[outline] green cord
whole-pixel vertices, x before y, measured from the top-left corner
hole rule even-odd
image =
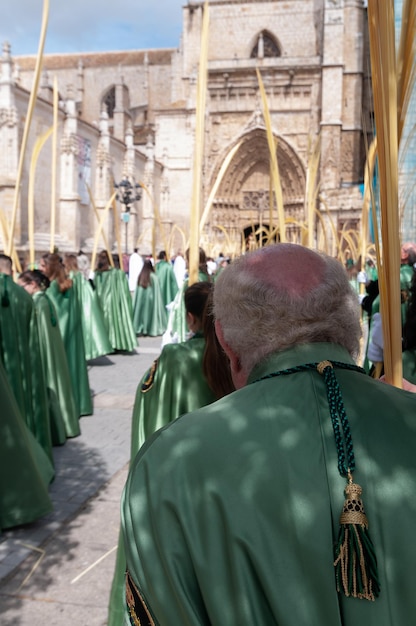
[[[333,428],[338,458],[338,469],[341,476],[347,477],[349,471],[353,472],[355,468],[355,460],[351,433],[343,402],[340,388],[334,372],[334,367],[355,371],[366,375],[365,369],[355,365],[336,361],[324,361],[320,363],[316,362],[293,367],[268,374],[252,382],[251,384],[279,376],[283,376],[310,370],[317,370],[324,378],[327,394],[331,420]]]

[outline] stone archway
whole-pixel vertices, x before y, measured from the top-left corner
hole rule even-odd
[[[270,158],[265,128],[258,127],[246,133],[240,140],[241,144],[228,167],[214,200],[209,221],[211,227],[219,225],[231,232],[244,233],[252,224],[253,228],[270,227]],[[283,139],[279,139],[277,146],[277,158],[282,189],[285,217],[297,222],[304,222],[304,204],[306,180],[305,169],[298,155]],[[286,233],[288,241],[300,241],[300,228],[295,223],[286,226]],[[277,206],[273,202],[272,227],[276,226],[278,222]],[[221,164],[220,162],[212,178],[211,185],[213,185]]]

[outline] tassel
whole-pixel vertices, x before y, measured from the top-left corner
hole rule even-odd
[[[345,595],[374,601],[380,594],[380,586],[378,578],[377,562],[373,545],[368,532],[368,523],[360,497],[362,492],[361,486],[353,482],[352,472],[355,468],[355,459],[351,432],[342,397],[341,390],[336,377],[334,367],[355,371],[365,374],[363,369],[355,365],[335,361],[333,362],[326,360],[318,363],[309,363],[269,374],[252,382],[256,382],[278,376],[315,369],[323,376],[326,388],[330,418],[332,423],[338,460],[338,470],[341,476],[347,477],[348,484],[345,488],[346,497],[340,520],[340,529],[335,552],[336,584],[338,593],[342,589]]]
[[[341,585],[345,595],[373,601],[380,594],[380,587],[378,578],[377,563],[373,545],[368,532],[368,523],[363,504],[360,498],[362,491],[361,486],[353,482],[352,474],[348,471],[348,483],[345,489],[346,498],[344,502],[343,511],[340,517],[340,529],[335,552],[336,557],[334,564],[336,571],[337,589],[339,593]]]

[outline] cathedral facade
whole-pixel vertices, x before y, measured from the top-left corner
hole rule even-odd
[[[208,66],[204,140],[202,204],[213,201],[200,239],[205,247],[226,249],[255,230],[279,222],[276,204],[271,200],[270,155],[256,69],[260,71],[266,93],[275,143],[289,241],[299,241],[306,210],[306,192],[310,146],[320,138],[320,159],[317,174],[317,206],[324,222],[330,220],[337,230],[360,225],[366,142],[372,126],[366,7],[362,0],[210,0],[209,7]],[[204,2],[189,2],[183,8],[183,33],[177,49],[46,55],[25,158],[14,240],[18,249],[26,250],[28,237],[27,210],[31,154],[37,139],[53,122],[53,84],[56,80],[59,93],[57,181],[56,200],[50,199],[52,147],[46,141],[38,161],[34,187],[36,248],[43,249],[48,240],[51,206],[55,205],[57,216],[57,246],[63,250],[92,249],[96,240],[113,248],[123,221],[107,207],[115,184],[126,178],[142,186],[141,199],[133,203],[121,234],[129,253],[137,245],[142,253],[149,253],[155,244],[173,253],[186,245],[189,229],[194,161],[198,72]],[[0,208],[10,220],[24,123],[36,62],[34,57],[13,57],[7,44],[3,48],[0,99]]]

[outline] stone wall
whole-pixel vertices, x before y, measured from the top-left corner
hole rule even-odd
[[[255,68],[259,68],[263,79],[277,151],[287,215],[302,220],[309,142],[321,138],[321,159],[318,175],[321,192],[336,224],[344,211],[359,221],[361,206],[359,186],[362,181],[365,156],[362,117],[368,121],[371,115],[371,93],[369,86],[366,12],[360,0],[210,0],[208,86],[204,147],[203,204],[207,201],[225,158],[235,146],[239,146],[213,201],[214,214],[225,223],[232,223],[238,238],[260,212],[269,195],[269,159],[265,125]],[[120,179],[127,167],[131,175],[145,183],[147,190],[129,222],[129,247],[138,241],[147,251],[153,243],[151,234],[155,211],[159,214],[157,246],[165,246],[175,225],[186,234],[173,237],[171,254],[187,239],[192,200],[196,93],[204,2],[194,2],[183,6],[183,35],[176,49],[45,56],[40,102],[37,106],[32,137],[44,129],[51,117],[50,93],[53,76],[57,76],[62,103],[72,102],[75,108],[71,124],[66,110],[60,112],[60,125],[76,124],[76,134],[91,145],[92,184],[98,208],[103,211],[110,188],[109,180]],[[82,202],[70,195],[60,199],[62,236],[71,244],[93,245],[94,217]],[[23,100],[33,76],[34,58],[21,57],[14,60],[20,86],[15,89]],[[49,148],[45,147],[39,166],[40,180],[48,181]],[[47,184],[36,181],[36,203],[48,206]],[[67,185],[77,171],[61,158],[60,167],[67,167],[62,183]],[[10,206],[10,186],[0,184],[0,201]],[[115,225],[110,215],[105,226],[108,237],[114,242]],[[45,229],[46,214],[40,211],[36,228]],[[0,182],[8,175],[5,162],[0,166]],[[1,131],[0,143],[8,140],[5,131]],[[128,144],[133,136],[135,158]],[[68,156],[73,140],[66,138]],[[112,100],[103,101],[113,88]],[[22,232],[26,232],[22,213]]]

